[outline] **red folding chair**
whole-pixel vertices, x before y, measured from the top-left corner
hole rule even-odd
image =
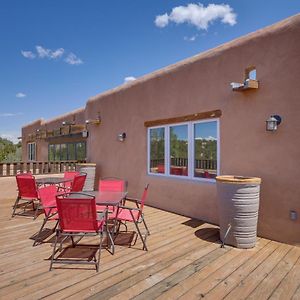
[[[126,197],[126,202],[127,200],[135,202],[136,206],[137,207],[119,206],[115,216],[116,220],[122,222],[120,223],[125,224],[126,230],[127,230],[126,222],[129,222],[134,223],[139,236],[140,237],[143,244],[143,250],[149,251],[148,250],[146,244],[146,240],[148,235],[150,235],[150,232],[146,224],[144,217],[143,210],[147,195],[149,185],[148,183],[145,187],[143,194],[141,199],[137,199],[128,197]],[[143,223],[146,230],[146,233],[144,237],[143,236],[139,228],[139,223]],[[132,244],[136,244],[137,236],[135,240],[136,241]]]
[[[115,192],[126,192],[127,188],[127,181],[124,180],[116,177],[107,177],[100,180],[99,181],[98,191]],[[113,212],[115,208],[112,206],[107,207],[103,206],[99,205],[96,205],[98,211],[101,211],[106,209],[107,208],[108,210],[108,212]]]
[[[87,174],[85,173],[80,173],[80,175],[76,175],[74,178],[72,183],[70,192],[81,192],[83,189],[85,182]]]
[[[18,190],[18,194],[17,198],[13,207],[12,218],[16,215],[26,215],[25,212],[28,205],[32,205],[33,210],[35,210],[34,219],[37,217],[37,211],[38,213],[40,199],[37,186],[35,179],[35,177],[31,174],[25,173],[21,173],[23,174],[17,174],[16,177],[17,184]],[[23,212],[18,212],[16,213],[17,208],[21,206],[22,208],[23,206]],[[35,202],[37,202],[37,205],[35,209],[35,206]]]
[[[68,179],[72,180],[72,181],[66,182],[65,182],[63,186],[67,189],[71,190],[72,182],[74,179],[74,177],[80,175],[80,172],[76,171],[67,171],[65,172],[64,173],[64,179]]]
[[[33,246],[35,246],[39,241],[41,244],[41,240],[40,236],[44,228],[44,227],[48,221],[56,221],[56,223],[53,229],[52,228],[52,233],[56,231],[55,230],[58,224],[58,216],[57,212],[56,203],[57,188],[54,184],[49,186],[43,187],[39,189],[39,194],[41,203],[44,213],[44,220],[40,228],[39,232],[35,235],[34,240]]]
[[[59,219],[59,227],[56,231],[56,237],[50,264],[50,272],[54,263],[66,264],[91,264],[95,265],[97,273],[99,270],[100,259],[103,235],[103,230],[105,222],[104,214],[97,215],[96,208],[95,197],[87,194],[79,193],[67,193],[56,196],[57,208]],[[73,237],[80,237],[79,241],[83,236],[100,236],[100,241],[99,246],[93,254],[89,254],[89,258],[86,260],[73,259],[64,258],[64,252],[66,252],[70,246],[64,249],[60,255],[55,255],[61,250],[63,241],[70,237],[72,241],[72,247],[75,248],[78,243],[78,240],[75,244]],[[56,249],[59,239],[60,241],[60,247]],[[98,250],[98,260],[97,262],[96,253]]]

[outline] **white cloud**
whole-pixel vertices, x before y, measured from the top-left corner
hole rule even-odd
[[[126,83],[131,82],[136,80],[136,78],[132,76],[129,76],[124,78],[124,83]]]
[[[18,98],[22,98],[26,97],[26,94],[21,92],[20,92],[16,94],[17,99]]]
[[[79,58],[73,53],[71,53],[65,58],[65,62],[71,65],[78,65],[83,64],[83,61]]]
[[[33,59],[37,56],[31,51],[25,51],[21,50],[21,54],[26,58],[31,59]]]
[[[154,21],[156,26],[159,27],[163,28],[164,27],[168,25],[169,21],[169,17],[167,13],[164,13],[166,14],[156,16],[155,21]]]
[[[41,46],[36,46],[36,50],[39,57],[42,58],[56,59],[61,57],[63,55],[64,51],[63,47],[56,50],[47,49]]]
[[[22,115],[24,114],[19,112],[17,113],[0,113],[0,117],[13,117],[21,115]]]
[[[192,42],[195,41],[198,35],[194,35],[190,37],[185,36],[184,39],[186,41]]]
[[[180,6],[173,8],[169,16],[167,13],[156,17],[155,22],[156,26],[161,27],[165,27],[170,23],[168,22],[173,22],[177,24],[181,24],[186,23],[191,24],[195,26],[200,30],[206,30],[211,23],[217,19],[221,19],[221,22],[232,26],[236,24],[236,19],[237,15],[229,5],[225,4],[209,4],[206,8],[202,3],[196,4],[192,3],[185,6]]]
[[[196,137],[195,140],[204,140],[213,141],[218,140],[216,138],[212,136],[207,136],[209,137]]]
[[[46,58],[52,60],[56,60],[62,58],[66,53],[64,48],[59,48],[55,50],[45,48],[42,46],[38,45],[34,48],[36,48],[36,54],[31,51],[21,51],[21,53],[24,57],[28,58],[33,59],[37,57],[42,59]],[[65,57],[64,61],[69,64],[74,65],[78,65],[83,64],[83,61],[73,53],[69,52],[67,56]]]

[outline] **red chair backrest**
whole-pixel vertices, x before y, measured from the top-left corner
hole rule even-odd
[[[142,213],[144,206],[147,196],[149,184],[147,184],[144,189],[144,191],[141,199],[140,208],[140,214]]]
[[[80,175],[80,172],[74,171],[67,171],[65,172],[64,173],[64,179],[68,179],[73,180],[75,176]],[[65,182],[64,185],[66,188],[70,188],[71,190],[72,182],[73,181],[68,181],[70,182]]]
[[[41,202],[44,209],[45,214],[48,215],[50,211],[54,210],[52,209],[47,207],[56,205],[56,201],[57,187],[54,185],[48,185],[50,186],[43,187],[39,189],[39,193]]]
[[[75,179],[73,178],[77,175],[80,175],[80,172],[76,171],[68,171],[64,172],[64,178],[67,179]]]
[[[124,180],[120,179],[116,179],[110,178],[112,179],[105,179],[99,180],[99,188],[98,186],[99,191],[116,192],[125,192],[126,190],[126,183]]]
[[[37,199],[39,198],[35,177],[30,174],[22,175],[24,174],[19,174],[15,176],[17,177],[16,178],[18,190],[18,194],[20,198],[24,198]]]
[[[67,193],[69,194],[57,195],[56,197],[57,207],[59,218],[60,227],[63,231],[70,232],[93,232],[98,231],[98,227],[97,218],[95,197],[88,195]]]
[[[83,189],[85,182],[87,174],[79,174],[81,175],[76,175],[73,180],[71,188],[71,192],[81,192]]]

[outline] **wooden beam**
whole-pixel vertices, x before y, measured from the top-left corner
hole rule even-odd
[[[161,119],[150,121],[143,122],[145,127],[150,127],[162,125],[177,123],[205,119],[216,118],[220,117],[222,114],[221,110],[214,110],[212,111],[204,112],[188,115],[176,117],[164,119]]]

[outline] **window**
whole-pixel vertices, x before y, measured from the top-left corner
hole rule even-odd
[[[27,148],[28,160],[31,161],[35,161],[36,159],[36,143],[29,143],[27,144]]]
[[[148,173],[152,174],[183,178],[207,180],[214,180],[218,173],[219,159],[218,161],[219,149],[219,119],[208,119],[210,120],[195,121],[179,124],[172,124],[163,126],[148,128]]]
[[[78,160],[85,160],[86,156],[86,142],[76,142],[74,143],[53,144],[49,144],[48,151],[48,157],[49,161],[57,161]]]

